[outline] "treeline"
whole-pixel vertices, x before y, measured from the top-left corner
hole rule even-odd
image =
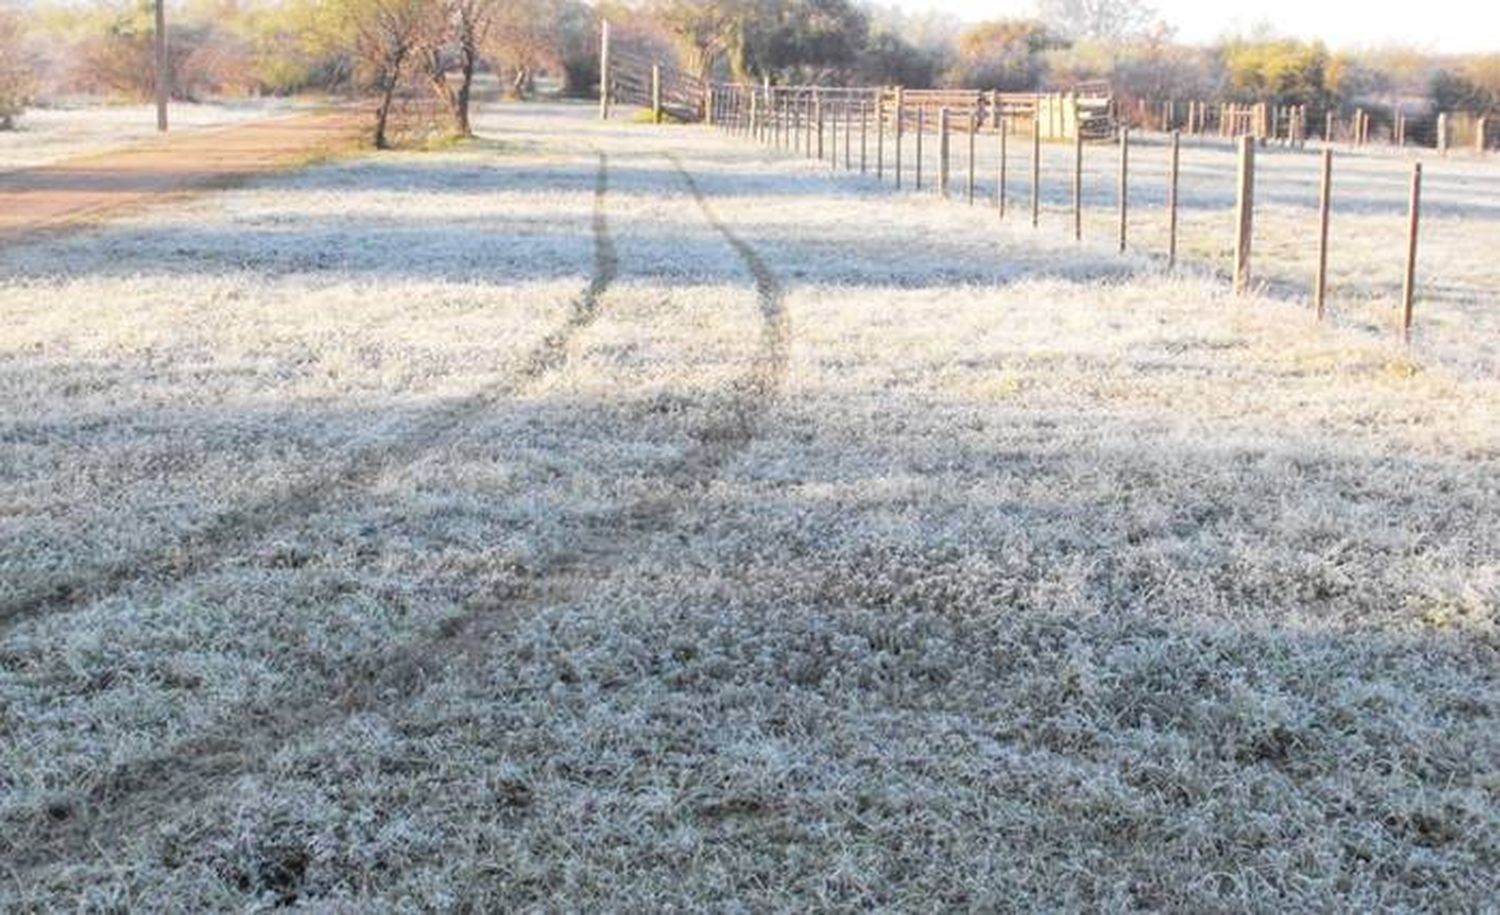
[[[424,98],[444,114],[448,129],[465,135],[476,73],[494,73],[509,96],[528,96],[545,74],[565,93],[584,95],[596,91],[599,21],[610,18],[618,40],[705,78],[801,83],[964,87],[1021,91],[1107,80],[1121,101],[1191,99],[1307,105],[1316,109],[1387,105],[1487,115],[1500,111],[1500,54],[1445,58],[1402,48],[1340,53],[1319,44],[1254,33],[1205,47],[1183,44],[1142,0],[1039,0],[1034,16],[966,25],[941,14],[916,16],[854,0],[406,0],[174,0],[171,4],[171,92],[178,99],[323,91],[369,93],[377,99],[377,142],[386,142],[386,120],[399,98]],[[155,87],[151,0],[41,0],[24,8],[0,9],[0,128],[9,123],[28,100],[80,93],[146,99]]]
[[[1265,31],[1229,38],[1207,47],[1184,44],[1143,0],[1038,0],[1035,16],[965,25],[940,15],[919,17],[847,0],[660,0],[646,5],[654,14],[645,29],[657,29],[677,49],[682,65],[697,73],[745,81],[898,84],[913,88],[947,87],[1010,90],[1064,89],[1085,82],[1108,81],[1121,101],[1187,99],[1308,105],[1320,109],[1384,104],[1486,115],[1500,109],[1500,53],[1462,57],[1432,55],[1400,48],[1334,52],[1322,43],[1285,39]]]
[[[378,100],[376,142],[386,146],[388,118],[399,96],[423,97],[438,102],[449,130],[461,135],[469,134],[469,105],[477,73],[494,73],[510,95],[523,96],[533,91],[538,73],[557,74],[564,91],[586,95],[597,78],[597,12],[582,0],[189,0],[169,3],[169,83],[175,100],[329,92],[370,94]],[[87,95],[142,100],[153,96],[156,78],[152,0],[95,0],[0,11],[0,119],[33,101]],[[7,93],[5,73],[17,73]]]

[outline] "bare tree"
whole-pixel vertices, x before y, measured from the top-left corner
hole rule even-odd
[[[486,42],[487,55],[498,70],[507,72],[510,82],[510,96],[523,99],[529,93],[537,70],[560,62],[562,41],[560,4],[555,0],[510,0],[499,5]]]
[[[1068,38],[1115,42],[1140,34],[1157,16],[1155,9],[1142,0],[1039,0],[1038,11],[1040,18],[1050,27]]]
[[[657,0],[650,9],[653,15],[676,41],[690,71],[705,83],[711,79],[714,69],[727,52],[743,42],[746,17],[753,12],[748,0]]]
[[[389,144],[387,132],[392,105],[399,87],[417,66],[421,53],[435,41],[441,30],[441,7],[435,0],[356,0],[345,7],[346,21],[352,29],[358,66],[366,83],[377,92],[379,99],[376,115],[375,146],[386,149]]]
[[[425,69],[434,91],[450,112],[456,132],[463,137],[473,136],[470,109],[473,81],[485,47],[490,37],[502,0],[442,0],[443,29],[436,40],[430,42],[423,52]],[[449,74],[456,71],[458,78],[456,87]]]

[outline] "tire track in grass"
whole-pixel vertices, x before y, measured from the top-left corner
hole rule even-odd
[[[787,370],[790,329],[782,284],[759,254],[720,219],[705,193],[676,156],[668,156],[704,217],[735,251],[754,280],[761,319],[760,338],[747,373],[730,384],[727,398],[694,433],[695,443],[664,473],[668,494],[639,499],[600,519],[583,549],[540,570],[532,589],[463,602],[470,610],[448,621],[434,634],[374,656],[332,685],[326,699],[251,721],[231,721],[154,756],[119,765],[79,800],[80,809],[52,803],[0,824],[0,852],[9,857],[16,871],[34,869],[91,853],[101,855],[162,819],[168,811],[199,804],[238,779],[264,770],[279,750],[319,729],[360,714],[389,713],[419,699],[425,685],[452,673],[480,669],[486,657],[489,640],[512,626],[521,613],[584,594],[603,576],[624,567],[650,536],[669,530],[673,519],[755,440],[763,417],[780,394]]]
[[[0,630],[33,616],[76,609],[135,585],[153,581],[172,582],[205,570],[254,539],[331,506],[337,498],[368,486],[384,468],[409,464],[462,431],[466,423],[506,397],[513,396],[530,383],[562,367],[571,340],[598,317],[602,297],[618,275],[619,261],[609,227],[606,208],[609,180],[608,156],[600,151],[594,189],[591,227],[594,256],[589,284],[575,300],[568,318],[539,342],[510,377],[428,412],[417,424],[395,437],[362,447],[332,472],[315,473],[261,500],[228,509],[168,545],[149,549],[127,560],[38,587],[0,603]]]
[[[727,448],[731,453],[745,446],[755,434],[758,420],[780,387],[786,372],[790,334],[784,291],[775,275],[753,247],[730,229],[715,212],[707,196],[676,155],[668,154],[669,159],[689,190],[704,217],[725,239],[736,252],[754,279],[761,316],[761,345],[753,368],[740,382],[741,394],[731,400],[729,415],[718,429],[705,430],[711,435],[700,458],[710,464],[723,462],[718,450]]]

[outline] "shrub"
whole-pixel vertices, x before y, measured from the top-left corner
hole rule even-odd
[[[0,130],[13,129],[15,120],[24,110],[35,88],[34,67],[29,59],[20,17],[13,12],[0,10]]]

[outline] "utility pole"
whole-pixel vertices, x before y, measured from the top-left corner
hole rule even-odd
[[[156,104],[157,128],[159,132],[166,132],[168,128],[168,112],[169,80],[166,26],[165,0],[155,0],[154,10],[155,20],[154,28],[156,77]]]
[[[600,120],[609,120],[611,103],[610,92],[611,84],[610,61],[610,24],[608,20],[604,20],[601,25],[600,74],[599,99],[599,114]],[[707,118],[712,122],[712,117]]]

